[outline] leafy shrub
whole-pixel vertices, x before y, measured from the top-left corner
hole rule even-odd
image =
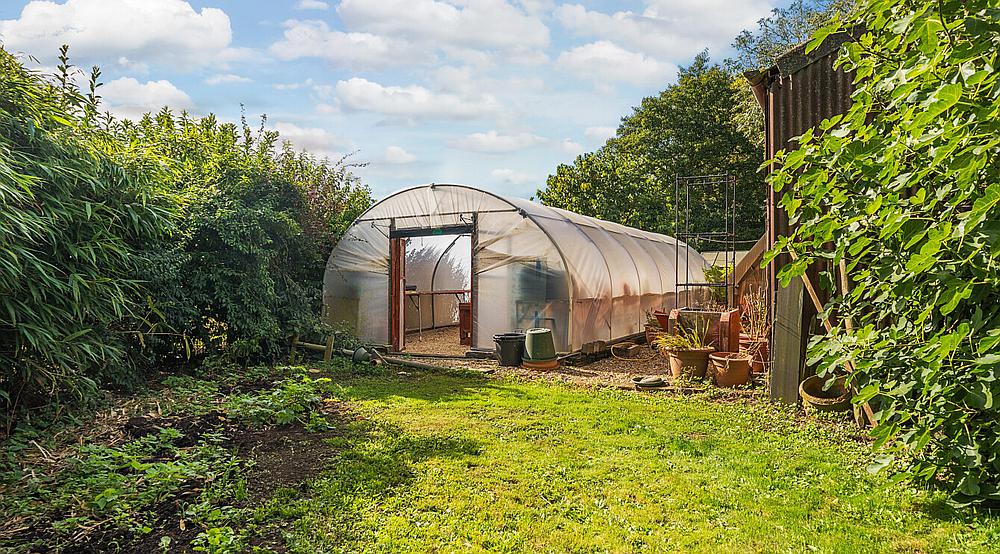
[[[353,219],[371,203],[367,188],[361,187],[343,159],[333,165],[293,151],[288,144],[278,147],[276,132],[223,123],[210,116],[198,120],[164,111],[134,123],[127,121],[113,126],[115,154],[127,166],[156,167],[151,178],[183,197],[185,216],[175,239],[150,263],[146,273],[157,307],[171,332],[153,340],[160,358],[186,359],[194,346],[198,354],[224,349],[235,360],[270,360],[281,350],[288,335],[313,328],[318,322],[323,267],[332,245]]]
[[[875,434],[896,460],[902,476],[946,487],[958,503],[1000,501],[1000,428],[997,424],[1000,387],[1000,287],[1000,162],[1000,138],[997,134],[1000,86],[995,67],[1000,31],[995,4],[984,0],[927,2],[864,0],[845,27],[867,29],[857,42],[847,45],[838,62],[855,73],[857,86],[852,109],[800,137],[798,150],[777,155],[778,170],[771,179],[776,190],[786,190],[781,203],[798,226],[792,237],[781,240],[771,256],[791,248],[801,258],[782,269],[780,278],[785,284],[819,259],[832,267],[844,260],[850,277],[850,293],[837,295],[832,304],[841,321],[829,335],[811,342],[811,361],[828,373],[853,361],[861,397],[880,406]],[[813,45],[836,29],[835,25],[818,32]],[[853,331],[841,322],[853,317]],[[828,271],[825,281],[835,282]]]
[[[100,148],[97,133],[90,129],[85,118],[93,103],[74,88],[56,88],[22,67],[11,55],[0,49],[0,182],[0,367],[0,405],[6,415],[17,405],[34,405],[58,391],[69,390],[82,397],[96,385],[95,380],[122,381],[127,379],[125,350],[130,337],[144,328],[139,322],[148,299],[138,279],[138,267],[149,248],[172,230],[174,203],[156,189],[146,187],[139,176],[118,166]]]
[[[164,110],[131,123],[100,115],[99,70],[93,70],[89,94],[79,92],[64,46],[59,73],[53,77],[26,71],[15,57],[0,49],[0,252],[0,390],[0,412],[9,433],[19,408],[39,406],[70,390],[84,400],[97,385],[130,383],[142,368],[222,355],[244,362],[275,359],[289,335],[318,328],[324,263],[332,246],[354,218],[371,204],[370,192],[350,170],[357,165],[342,159],[333,163],[294,151],[276,132],[219,122],[213,115],[198,119]]]

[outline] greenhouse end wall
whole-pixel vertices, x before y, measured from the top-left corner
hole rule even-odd
[[[647,310],[674,307],[675,270],[684,282],[704,282],[705,260],[694,251],[676,268],[677,249],[686,247],[674,239],[515,198],[506,198],[467,186],[431,184],[403,190],[376,204],[352,225],[330,255],[324,280],[324,316],[328,322],[349,327],[363,340],[384,345],[390,343],[389,320],[390,271],[389,238],[392,233],[432,233],[453,228],[471,228],[471,251],[465,260],[470,276],[474,348],[492,350],[494,333],[543,326],[552,329],[557,349],[568,352],[596,340],[611,340],[641,332]],[[406,274],[427,274],[427,268],[406,266]],[[447,263],[455,263],[456,252],[441,254]],[[433,256],[420,256],[422,264],[439,263]],[[432,288],[447,289],[442,283],[428,283]]]

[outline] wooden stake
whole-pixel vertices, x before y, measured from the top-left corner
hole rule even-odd
[[[329,335],[327,339],[324,354],[324,361],[327,362],[331,361],[332,357],[333,348],[334,342],[334,335]]]
[[[849,295],[849,283],[846,264],[845,260],[841,259],[839,263],[840,275],[840,280],[841,294],[845,298]],[[848,331],[853,331],[853,322],[850,316],[844,318],[845,325]]]

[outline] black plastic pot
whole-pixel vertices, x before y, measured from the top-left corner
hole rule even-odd
[[[500,365],[511,367],[520,365],[524,351],[525,337],[525,333],[502,333],[494,335],[496,357],[499,361]]]

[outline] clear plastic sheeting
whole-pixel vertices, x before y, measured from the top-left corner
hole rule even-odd
[[[693,251],[684,254],[685,245],[668,236],[642,231],[517,198],[506,198],[468,186],[431,184],[399,191],[373,206],[354,223],[330,255],[324,281],[325,317],[330,323],[347,325],[364,340],[387,345],[389,341],[389,239],[391,232],[433,236],[446,246],[461,234],[449,235],[450,229],[472,229],[462,246],[424,248],[423,236],[409,239],[405,264],[406,283],[423,291],[471,288],[474,348],[493,350],[493,334],[542,326],[552,329],[558,351],[570,351],[596,340],[612,340],[642,331],[646,310],[674,308],[675,274],[690,283],[704,283],[705,258]],[[419,309],[404,309],[406,329],[452,324],[456,319],[458,298],[442,294],[438,300],[420,300]],[[432,277],[435,265],[449,269],[441,280]],[[464,267],[472,273],[468,281],[462,278]]]

